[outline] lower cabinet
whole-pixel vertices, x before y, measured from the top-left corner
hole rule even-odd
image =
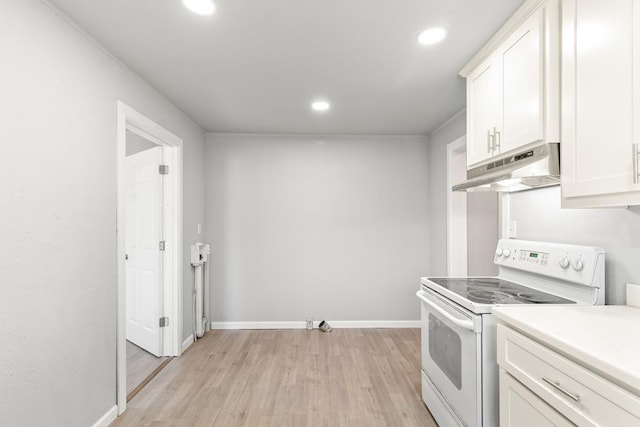
[[[500,368],[500,427],[547,426],[597,426],[636,427],[640,426],[640,397],[630,392],[591,370],[587,366],[575,362],[542,343],[534,340],[503,324],[498,324],[497,349],[497,357]]]
[[[505,370],[500,370],[500,426],[524,427],[575,426],[571,422],[510,375]]]

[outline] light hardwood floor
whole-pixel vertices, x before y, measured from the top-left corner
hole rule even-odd
[[[126,340],[126,353],[127,357],[126,374],[127,396],[134,396],[134,391],[146,381],[149,376],[153,375],[155,371],[163,365],[169,358],[167,357],[157,357],[134,344]]]
[[[111,425],[120,426],[437,426],[420,398],[420,329],[337,329],[330,333],[322,333],[317,330],[212,331],[192,346],[183,356],[173,359],[156,377],[129,402],[127,411]]]

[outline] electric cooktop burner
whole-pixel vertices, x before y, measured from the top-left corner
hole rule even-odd
[[[501,279],[488,277],[472,278],[429,278],[428,280],[439,285],[444,288],[449,290],[472,302],[482,304],[572,304],[576,302],[564,298]]]
[[[475,302],[487,304],[492,304],[503,303],[509,300],[511,296],[503,292],[498,291],[476,290],[471,290],[467,291],[466,297],[472,301]]]

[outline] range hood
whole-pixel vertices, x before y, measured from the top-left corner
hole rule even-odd
[[[469,192],[476,191],[513,192],[560,184],[560,162],[559,143],[544,143],[518,152],[497,157],[490,162],[473,168],[467,171],[467,181],[463,182],[452,187],[452,191],[465,191]]]

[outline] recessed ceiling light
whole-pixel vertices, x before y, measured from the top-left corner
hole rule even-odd
[[[431,28],[424,31],[418,34],[417,38],[418,42],[422,45],[430,45],[438,43],[442,41],[446,37],[447,33],[446,29],[439,27],[434,27],[436,28]]]
[[[315,111],[321,112],[326,111],[330,109],[330,105],[327,101],[321,100],[316,100],[318,101],[314,101],[311,105],[311,108]]]
[[[216,6],[212,0],[182,0],[183,5],[192,12],[199,15],[208,16],[213,14],[216,10]]]

